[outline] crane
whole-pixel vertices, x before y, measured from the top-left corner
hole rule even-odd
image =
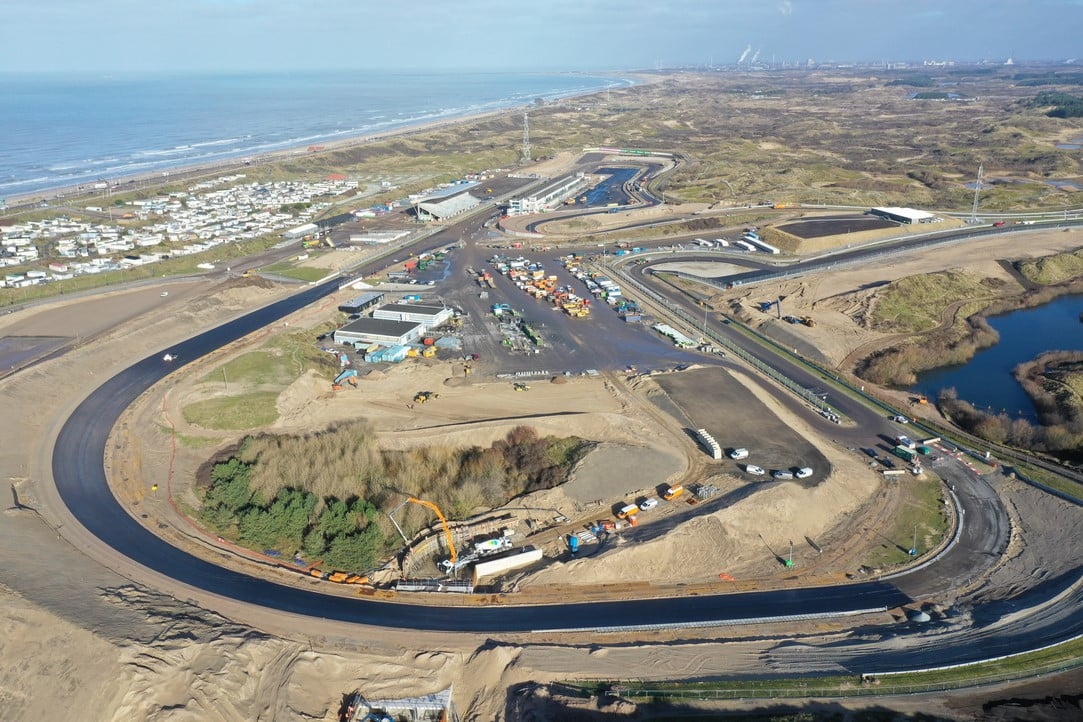
[[[418,504],[426,507],[432,510],[441,522],[448,546],[450,555],[450,560],[452,564],[456,563],[458,556],[446,518],[436,504],[423,500],[412,497],[408,497],[407,502]]]

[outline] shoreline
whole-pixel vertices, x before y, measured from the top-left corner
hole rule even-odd
[[[255,154],[239,156],[201,163],[182,164],[165,169],[89,180],[82,183],[56,186],[7,196],[6,212],[27,210],[43,201],[58,202],[81,198],[104,198],[116,193],[144,190],[179,180],[193,180],[204,175],[212,175],[299,157],[309,157],[486,119],[498,118],[514,114],[533,106],[532,102],[517,103],[499,108],[406,124],[395,128],[336,139],[301,144]],[[601,72],[588,77],[611,78],[617,81],[627,81],[626,85],[601,87],[590,90],[547,98],[545,107],[577,98],[585,98],[610,89],[624,89],[649,84],[658,80],[638,72],[609,74]],[[110,186],[104,189],[86,186],[104,181]],[[316,152],[307,149],[316,144],[322,149]]]

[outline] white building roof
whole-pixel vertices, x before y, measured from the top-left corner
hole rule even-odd
[[[478,205],[481,201],[469,193],[463,193],[440,201],[432,202],[423,201],[417,204],[419,208],[433,216],[440,218],[446,218],[454,216]]]
[[[907,218],[912,221],[918,221],[935,217],[935,214],[924,211],[901,207],[877,207],[872,210],[879,213],[889,214],[899,217]]]

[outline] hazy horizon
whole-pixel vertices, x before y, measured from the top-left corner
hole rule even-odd
[[[92,4],[73,0],[9,0],[5,4],[5,33],[0,48],[0,73],[234,72],[433,71],[599,72],[704,65],[730,65],[757,55],[761,63],[920,61],[924,60],[1054,62],[1072,59],[1079,50],[1078,29],[1083,26],[1083,0],[958,0],[949,4],[932,0],[772,0],[762,3],[728,0],[555,0],[518,6],[494,0],[415,0],[406,7],[388,12],[350,0],[201,0],[155,7],[133,0],[100,0]]]

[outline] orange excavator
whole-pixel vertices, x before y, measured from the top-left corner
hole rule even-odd
[[[406,501],[424,506],[432,510],[441,522],[446,539],[450,555],[450,561],[453,565],[457,560],[458,556],[446,518],[436,504],[428,501],[418,499],[410,496]]]

